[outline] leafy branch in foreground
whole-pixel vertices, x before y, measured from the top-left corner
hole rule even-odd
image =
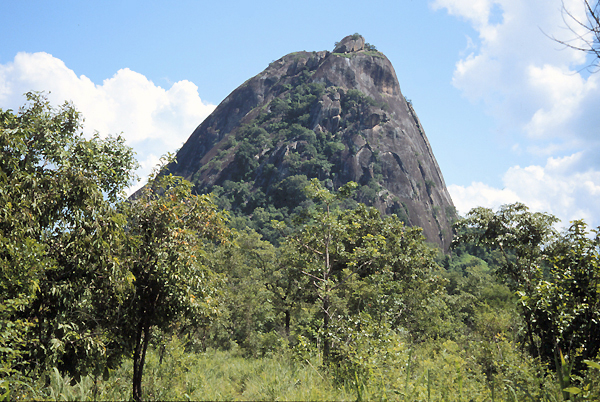
[[[107,333],[107,315],[121,291],[123,269],[117,255],[123,236],[124,218],[112,207],[123,198],[123,191],[134,179],[133,170],[136,165],[131,148],[125,146],[123,138],[94,136],[87,140],[81,133],[81,118],[71,103],[66,103],[56,110],[41,93],[28,93],[26,105],[15,114],[10,110],[0,111],[0,301],[3,307],[0,311],[1,367],[0,382],[10,398],[15,385],[23,384],[23,380],[34,378],[53,366],[76,376],[92,372],[97,376],[121,351]]]

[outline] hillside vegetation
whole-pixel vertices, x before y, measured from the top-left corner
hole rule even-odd
[[[452,251],[446,254],[426,242],[420,228],[405,226],[401,215],[382,215],[379,210],[349,199],[361,187],[352,181],[335,188],[316,178],[294,182],[294,194],[303,200],[294,218],[248,223],[228,214],[215,202],[227,200],[226,193],[194,195],[191,184],[180,177],[159,173],[171,160],[166,158],[135,198],[126,200],[121,191],[131,182],[135,159],[121,137],[84,139],[80,132],[81,119],[69,103],[54,109],[41,94],[31,94],[20,112],[0,111],[0,400],[322,400],[523,401],[599,400],[600,396],[600,264],[600,238],[581,221],[573,222],[566,231],[556,232],[554,216],[531,212],[522,204],[507,205],[495,212],[481,207],[456,221]],[[278,234],[275,244],[254,230],[259,222],[265,231]],[[334,149],[336,143],[312,139],[323,149]]]

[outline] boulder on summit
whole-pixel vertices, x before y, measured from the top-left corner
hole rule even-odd
[[[356,52],[364,49],[365,45],[365,39],[361,36],[357,34],[353,34],[355,35],[350,35],[345,37],[338,43],[332,53],[345,53]]]

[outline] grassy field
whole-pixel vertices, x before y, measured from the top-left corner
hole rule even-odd
[[[181,339],[174,337],[165,346],[150,349],[144,375],[143,391],[145,400],[242,400],[314,401],[337,400],[464,401],[560,401],[564,399],[551,375],[539,376],[541,368],[524,359],[500,340],[496,345],[498,369],[491,382],[486,378],[480,356],[471,355],[467,349],[451,341],[426,343],[408,350],[405,345],[396,348],[398,353],[381,367],[371,367],[367,373],[355,371],[353,379],[351,372],[346,372],[347,378],[340,378],[339,367],[322,367],[318,356],[303,360],[290,349],[260,358],[244,357],[239,350],[196,352],[187,351]],[[113,371],[107,381],[89,376],[76,383],[54,371],[45,380],[49,385],[37,388],[42,391],[28,397],[51,400],[131,400],[132,361],[126,360],[118,369]]]

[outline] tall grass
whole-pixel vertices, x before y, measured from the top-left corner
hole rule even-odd
[[[302,360],[288,350],[258,358],[246,358],[237,350],[198,353],[186,351],[185,343],[181,338],[174,337],[162,347],[149,349],[143,384],[144,400],[278,400],[282,401],[351,400],[444,401],[563,401],[563,395],[554,377],[549,374],[543,378],[536,376],[539,372],[533,361],[526,359],[514,345],[496,344],[497,354],[486,357],[495,359],[491,377],[485,374],[481,356],[469,349],[469,345],[459,345],[453,341],[421,343],[410,348],[398,346],[397,360],[372,369],[370,375],[362,375],[356,370],[352,378],[337,378],[335,368],[322,367],[318,355]],[[64,377],[56,370],[51,371],[45,380],[48,384],[34,398],[52,400],[131,400],[132,361],[126,361],[117,369],[112,372],[107,382],[99,378],[85,377],[74,385],[69,377]],[[572,395],[573,399],[591,400],[598,395],[597,369],[594,378],[590,377],[580,395]]]
[[[292,400],[296,401],[337,400],[355,400],[354,393],[342,386],[337,385],[308,363],[301,363],[284,354],[259,358],[246,358],[235,351],[210,351],[203,353],[186,353],[182,340],[174,338],[163,348],[156,348],[149,350],[144,374],[143,389],[144,400]],[[132,363],[126,360],[120,368],[112,372],[109,381],[98,380],[95,396],[93,390],[95,381],[90,377],[83,377],[80,382],[73,386],[70,378],[61,376],[56,370],[50,373],[50,385],[44,388],[40,398],[52,400],[98,400],[131,400],[131,387]]]

